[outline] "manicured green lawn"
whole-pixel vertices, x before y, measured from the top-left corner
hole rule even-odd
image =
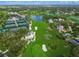
[[[56,27],[55,29],[53,24],[53,28],[52,31],[48,31],[48,29],[46,29],[50,26],[46,23],[45,22],[41,22],[33,21],[33,29],[34,31],[34,27],[37,26],[38,28],[38,30],[36,32],[36,41],[31,43],[32,44],[26,45],[27,49],[26,47],[23,53],[23,56],[29,56],[27,57],[34,56],[40,56],[40,57],[44,56],[42,57],[47,56],[70,56],[71,50],[71,48],[67,43],[63,42],[65,41],[60,38],[56,36],[59,35],[61,35],[57,32]],[[46,44],[48,51],[47,52],[43,52],[42,48],[42,44]],[[45,37],[45,34],[50,34],[52,37],[47,40]],[[51,49],[50,46],[54,47]],[[67,46],[69,47],[65,47],[65,45]],[[47,31],[49,32],[46,32]]]
[[[38,23],[40,22],[34,22],[33,20],[33,29],[34,31],[34,27],[37,26],[38,28],[38,30],[36,32],[36,42],[34,42],[28,45],[29,46],[25,45],[27,46],[26,52],[25,50],[24,56],[42,56],[46,56],[44,52],[42,50],[42,44],[46,43],[43,36],[44,36],[46,28],[47,28],[47,24],[46,24],[42,22]],[[28,55],[26,55],[26,54],[27,54]]]
[[[72,21],[78,24],[79,24],[79,18],[75,16],[69,16],[68,18]]]

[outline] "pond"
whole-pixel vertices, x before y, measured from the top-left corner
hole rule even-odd
[[[49,15],[56,14],[56,12],[48,12]]]
[[[43,21],[43,16],[34,15],[33,17],[32,15],[32,19],[38,21]]]

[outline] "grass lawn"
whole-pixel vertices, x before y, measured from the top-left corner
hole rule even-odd
[[[26,56],[31,57],[29,56],[33,57],[31,56],[38,56],[36,57],[40,56],[38,57],[44,57],[49,56],[47,57],[52,56],[70,56],[71,50],[71,48],[67,43],[63,42],[65,41],[60,38],[56,36],[59,35],[61,35],[57,32],[56,27],[55,29],[53,24],[53,28],[52,31],[48,31],[49,24],[48,26],[48,24],[44,22],[40,22],[36,21],[33,20],[33,29],[34,31],[34,27],[37,26],[38,28],[38,30],[36,32],[36,41],[31,43],[28,45],[26,45],[26,48],[25,48],[22,56]],[[42,44],[46,44],[48,51],[47,52],[43,52],[42,48]],[[53,37],[51,37],[47,40],[45,37],[45,34],[49,34]],[[53,48],[50,48],[51,45]],[[49,32],[46,32],[47,31]],[[68,47],[65,47],[66,46]]]
[[[79,18],[75,16],[70,16],[69,19],[78,24],[79,24]]]

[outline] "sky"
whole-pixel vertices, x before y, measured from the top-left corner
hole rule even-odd
[[[79,1],[0,1],[0,5],[79,5]]]

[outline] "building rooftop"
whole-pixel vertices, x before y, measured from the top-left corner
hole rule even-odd
[[[69,40],[67,41],[75,45],[79,45],[79,39],[74,39],[73,40]]]
[[[14,18],[9,18],[5,23],[2,29],[0,29],[0,32],[4,32],[8,30],[14,31],[20,29],[27,29],[29,25],[27,20],[23,18],[15,17],[15,21],[14,19],[13,21]],[[18,25],[18,26],[17,27],[17,25]]]

